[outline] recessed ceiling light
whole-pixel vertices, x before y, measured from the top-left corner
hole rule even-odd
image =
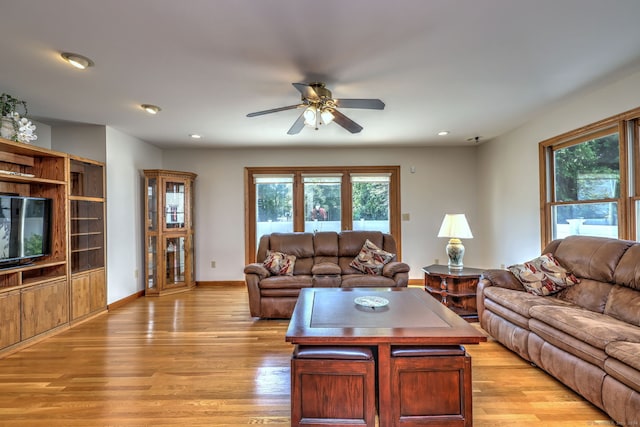
[[[150,104],[142,104],[141,107],[144,110],[148,113],[154,115],[161,111],[161,108],[157,106]]]
[[[83,70],[94,65],[94,62],[88,58],[82,55],[66,52],[61,53],[61,57],[70,64],[76,68]]]
[[[198,134],[190,134],[189,136],[193,139],[201,139],[202,137],[202,135]]]
[[[449,134],[451,132],[447,131],[441,131],[436,135],[440,136],[444,136]]]

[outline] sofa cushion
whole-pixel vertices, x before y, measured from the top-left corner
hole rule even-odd
[[[569,306],[570,304],[553,297],[549,298],[540,297],[526,292],[491,286],[484,289],[484,294],[486,298],[515,312],[527,318],[531,317],[529,313],[531,308],[539,305],[552,306]]]
[[[640,291],[635,290],[617,285],[615,285],[610,291],[604,311],[604,313],[623,321],[640,327]]]
[[[367,239],[363,245],[359,253],[350,264],[350,266],[366,274],[381,275],[383,267],[395,257],[395,254],[384,251]]]
[[[615,283],[640,291],[640,244],[635,244],[626,251],[620,260],[614,274]]]
[[[568,288],[555,295],[560,299],[595,312],[602,313],[604,312],[607,300],[612,288],[611,284],[590,279],[581,279],[580,283],[574,286]]]
[[[560,263],[575,274],[578,278],[588,278],[603,282],[613,282],[615,269],[624,254],[633,243],[628,241],[598,237],[580,236],[568,236],[561,241],[557,246],[554,255]]]
[[[314,256],[313,233],[272,233],[270,236],[269,248],[270,250],[284,253],[296,256],[296,258],[310,258]]]
[[[640,371],[640,343],[636,342],[620,341],[615,341],[607,345],[605,350],[608,355],[630,366],[639,371]]]
[[[312,275],[338,275],[341,273],[341,269],[337,264],[329,262],[316,263],[312,268]]]
[[[610,357],[605,363],[605,369],[608,374],[640,393],[640,357],[637,356],[640,354],[640,343],[620,342],[612,342],[606,348],[606,352]]]
[[[298,289],[307,287],[311,287],[312,283],[312,276],[308,275],[295,275],[293,276],[272,276],[261,280],[259,285],[261,289]]]
[[[554,326],[536,319],[531,319],[529,323],[530,330],[535,334],[540,337],[546,342],[564,351],[603,369],[607,356],[604,350],[593,346],[583,341],[565,333]]]
[[[339,257],[347,257],[352,259],[353,257],[357,256],[366,240],[370,241],[379,248],[383,248],[384,238],[383,233],[378,231],[344,231],[339,234],[338,241],[338,253]]]
[[[551,253],[540,256],[522,264],[513,265],[508,268],[523,285],[528,293],[544,296],[554,294],[565,288],[579,283],[579,280],[570,272],[560,265],[560,264]]]
[[[485,305],[485,310],[496,314],[502,318],[520,327],[529,330],[529,316],[526,317],[509,309],[506,307],[495,302],[490,299],[485,299],[484,303]]]
[[[296,257],[294,255],[290,255],[280,252],[268,250],[267,256],[263,263],[265,267],[271,274],[279,276],[291,276],[293,275]]]
[[[338,233],[332,231],[330,232],[316,232],[314,236],[314,257],[338,257]]]
[[[602,350],[611,342],[618,341],[640,342],[640,329],[604,314],[594,312],[578,307],[572,307],[568,306],[561,309],[553,306],[540,306],[531,307],[529,312],[531,317],[539,320],[567,334]]]
[[[384,276],[356,274],[353,275],[343,275],[341,285],[339,285],[343,288],[370,287],[392,287],[396,285],[394,280]]]

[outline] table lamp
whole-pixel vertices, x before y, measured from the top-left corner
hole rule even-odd
[[[447,254],[449,259],[448,266],[450,270],[459,270],[463,269],[463,258],[465,249],[460,239],[474,238],[464,214],[447,214],[446,213],[437,237],[446,237],[450,239],[446,247]]]

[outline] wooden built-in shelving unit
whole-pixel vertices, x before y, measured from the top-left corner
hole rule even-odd
[[[46,198],[51,200],[50,254],[32,259],[28,264],[0,268],[0,356],[5,355],[41,338],[66,328],[74,321],[106,310],[106,284],[104,268],[104,164],[74,157],[63,153],[0,138],[0,194]],[[90,268],[76,260],[75,254],[82,254],[82,245],[78,240],[80,233],[70,232],[76,228],[70,215],[76,203],[97,203],[92,219],[98,222],[88,234],[91,246],[88,251],[97,255],[88,256]],[[88,197],[74,194],[72,190],[77,187],[78,176],[72,171],[78,169],[78,164],[90,164],[92,169],[91,179],[84,183],[85,188],[100,188],[100,194]],[[81,280],[81,274],[95,274],[87,293],[76,291],[76,279]]]

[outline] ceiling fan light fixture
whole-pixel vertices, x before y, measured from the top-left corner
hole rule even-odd
[[[315,106],[311,105],[305,110],[303,114],[305,119],[305,124],[311,126],[315,126],[316,124],[316,120],[317,110]]]
[[[71,65],[79,69],[83,70],[94,65],[94,62],[90,59],[82,55],[77,54],[68,52],[61,53],[61,57]]]
[[[332,113],[330,109],[323,109],[321,113],[321,117],[323,124],[327,124],[331,123],[334,119],[334,115]]]
[[[161,108],[157,106],[150,104],[142,104],[141,107],[143,110],[152,115],[156,115],[157,113],[161,111]]]

